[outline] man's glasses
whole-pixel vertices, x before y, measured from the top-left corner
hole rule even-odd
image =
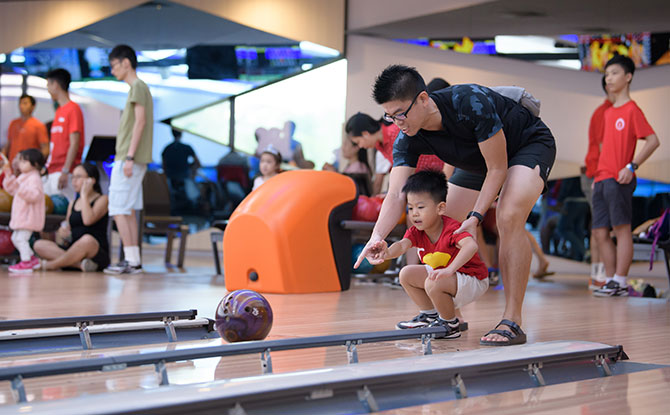
[[[418,97],[423,91],[424,90],[420,91],[419,91],[413,99],[410,104],[406,111],[399,113],[395,115],[390,115],[386,113],[384,113],[383,118],[388,122],[398,122],[405,121],[407,117],[408,112],[410,111],[413,105]]]

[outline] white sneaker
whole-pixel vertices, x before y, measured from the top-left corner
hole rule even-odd
[[[98,271],[98,266],[93,260],[88,258],[84,258],[81,262],[80,264],[80,268],[82,272],[94,272]]]

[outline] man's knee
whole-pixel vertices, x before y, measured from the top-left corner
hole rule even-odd
[[[496,222],[498,230],[500,234],[508,233],[514,231],[525,231],[525,226],[526,218],[523,217],[523,213],[511,207],[507,207],[502,209],[499,206],[496,212]]]

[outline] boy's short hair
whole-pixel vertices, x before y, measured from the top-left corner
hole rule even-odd
[[[132,68],[135,69],[137,68],[137,58],[136,53],[133,48],[127,45],[116,45],[109,54],[108,58],[110,62],[115,59],[121,61],[127,58],[130,62]]]
[[[606,77],[604,74],[601,81],[601,85],[603,90],[606,94],[608,94],[606,81]]]
[[[71,77],[70,73],[66,70],[61,68],[57,68],[50,71],[46,74],[46,80],[54,80],[63,90],[67,92],[69,90],[69,86],[71,81]]]
[[[433,79],[426,85],[426,89],[430,94],[430,92],[434,92],[448,87],[451,86],[449,82],[439,77],[437,77]]]
[[[437,203],[444,202],[446,199],[448,186],[446,176],[442,171],[434,170],[422,170],[410,176],[401,190],[406,194],[413,193],[429,193],[432,199]]]
[[[376,103],[380,105],[390,101],[399,100],[411,100],[420,92],[426,89],[425,81],[415,68],[402,65],[392,65],[385,68],[382,72],[376,79],[373,88],[373,97]]]
[[[19,102],[23,100],[24,99],[29,99],[33,107],[36,105],[36,101],[34,97],[30,95],[26,94],[22,94],[19,99]]]
[[[604,69],[606,69],[610,66],[616,64],[620,65],[623,69],[625,73],[629,73],[634,76],[635,69],[635,65],[632,59],[626,56],[616,54],[606,64]]]

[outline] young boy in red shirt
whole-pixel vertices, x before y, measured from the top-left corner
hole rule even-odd
[[[460,323],[454,311],[478,298],[488,289],[488,270],[477,254],[478,246],[472,235],[466,232],[454,233],[462,224],[445,215],[447,184],[446,177],[442,171],[424,170],[410,176],[402,190],[407,195],[408,207],[408,215],[413,225],[405,234],[403,239],[387,247],[384,241],[378,242],[380,250],[377,258],[373,259],[373,263],[400,256],[412,247],[417,247],[421,261],[420,265],[407,265],[400,271],[400,282],[407,293],[419,308],[420,312],[414,319],[396,324],[398,329],[440,326],[446,328],[446,333],[437,338],[460,338]]]
[[[617,55],[608,61],[605,67],[605,74],[608,92],[614,96],[613,106],[605,111],[602,148],[594,181],[592,222],[593,236],[597,239],[607,278],[605,286],[593,292],[597,296],[628,296],[627,277],[633,254],[633,247],[631,226],[632,216],[632,196],[636,186],[635,170],[659,147],[659,140],[640,109],[630,97],[629,90],[635,67],[633,61],[628,57]],[[645,143],[640,152],[635,156],[635,147],[638,139],[644,139]],[[618,240],[616,247],[610,237],[610,228]]]

